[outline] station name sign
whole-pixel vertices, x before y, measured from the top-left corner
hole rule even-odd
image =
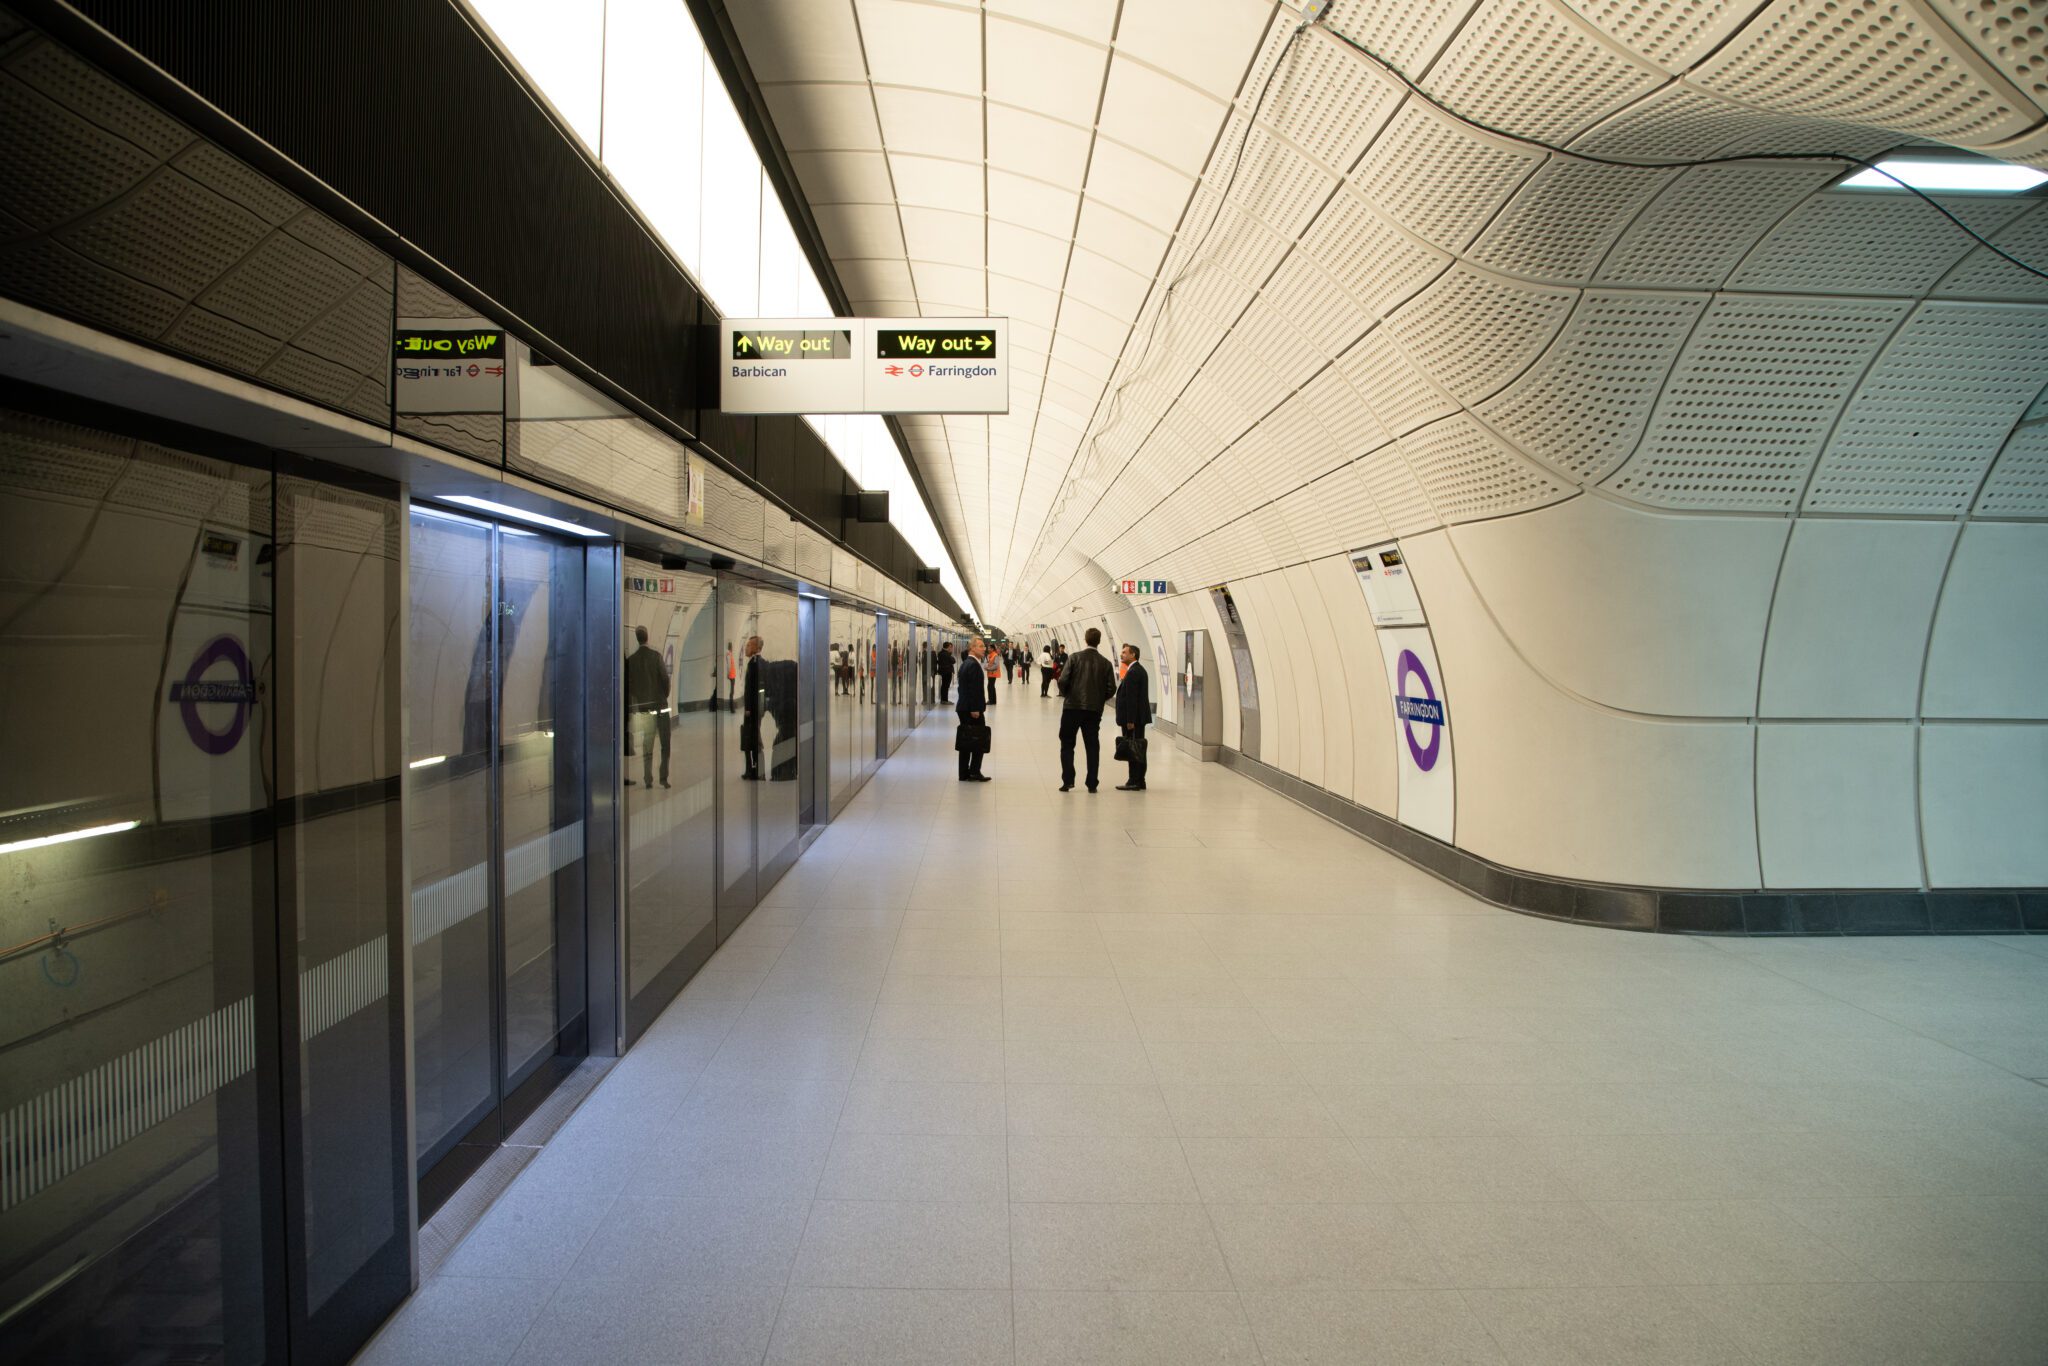
[[[758,414],[897,414],[926,413],[997,414],[1009,412],[1007,319],[835,318],[831,319],[726,319],[720,324],[720,406],[726,412]]]

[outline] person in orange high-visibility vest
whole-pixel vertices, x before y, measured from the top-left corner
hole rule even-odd
[[[737,676],[737,668],[732,643],[728,642],[726,665],[726,676],[728,695],[728,710],[737,711],[737,704],[735,695]]]

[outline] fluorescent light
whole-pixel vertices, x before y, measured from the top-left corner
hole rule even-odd
[[[589,528],[572,523],[487,500],[469,496],[447,496],[443,500],[498,515],[588,538],[604,538],[609,532]]]
[[[82,839],[127,831],[137,827],[140,821],[129,820],[13,842],[0,845],[0,855],[9,854]]]
[[[1839,188],[1899,191],[1904,186],[1928,192],[2021,193],[2048,182],[2048,173],[2034,168],[1983,158],[1929,157],[1887,157],[1839,182]]]
[[[421,769],[441,764],[446,761],[448,755],[435,755],[413,761],[409,765],[409,769]]]

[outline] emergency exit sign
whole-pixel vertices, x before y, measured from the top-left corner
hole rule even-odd
[[[890,414],[931,413],[996,414],[1009,412],[1007,319],[836,318],[832,319],[725,319],[720,327],[720,407],[727,412],[761,414]]]

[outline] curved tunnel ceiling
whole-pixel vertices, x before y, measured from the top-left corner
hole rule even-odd
[[[2004,263],[1911,196],[1837,191],[1841,161],[1773,159],[1668,171],[1597,166],[1484,133],[1417,98],[1328,30],[1370,46],[1463,116],[1577,150],[1642,161],[1826,150],[1868,155],[1923,138],[2019,161],[2048,163],[2043,18],[2024,4],[1929,0],[1857,5],[1500,0],[1475,5],[1341,0],[1305,31],[1294,7],[1239,0],[991,0],[980,6],[909,0],[756,0],[731,13],[854,307],[870,313],[1010,316],[1017,362],[1009,416],[908,418],[903,422],[972,591],[995,621],[1024,622],[1085,598],[1106,570],[1199,584],[1444,525],[1519,513],[1585,494],[1657,510],[2033,517],[2048,513],[2044,443],[2021,421],[2048,374],[2048,283]],[[1948,207],[2017,255],[2048,260],[2048,209],[2039,198],[1951,198]],[[1916,417],[1933,393],[1950,409],[1937,424]]]

